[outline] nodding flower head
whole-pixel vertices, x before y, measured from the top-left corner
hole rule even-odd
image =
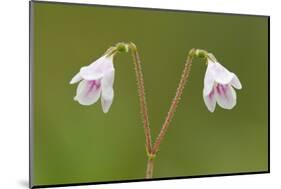
[[[205,75],[204,81],[203,98],[205,103],[207,107],[210,112],[214,112],[216,106],[216,102],[220,106],[225,109],[232,109],[236,104],[236,92],[234,88],[238,89],[242,89],[242,86],[237,76],[233,73],[229,71],[218,62],[217,61],[212,54],[208,54],[207,59],[207,69]]]
[[[107,53],[101,57],[88,66],[82,67],[78,73],[74,76],[70,82],[72,84],[79,82],[74,100],[78,101],[82,105],[91,105],[97,102],[101,96],[101,103],[104,114],[108,112],[112,103],[114,95],[113,85],[114,81],[114,75],[115,71],[113,63],[113,59],[114,53],[109,54]]]

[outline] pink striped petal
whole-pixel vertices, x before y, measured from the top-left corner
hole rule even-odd
[[[94,80],[90,81],[84,80],[80,82],[77,88],[77,92],[75,98],[74,96],[74,100],[78,101],[81,105],[91,105],[95,103],[99,99],[101,92],[101,84],[100,80]]]
[[[229,85],[227,85],[217,84],[215,88],[215,97],[219,106],[220,106],[225,109],[232,109],[236,104],[236,93],[234,89]]]

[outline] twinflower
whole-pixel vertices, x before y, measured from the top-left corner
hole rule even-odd
[[[74,100],[78,101],[82,105],[91,105],[97,102],[101,96],[101,103],[104,114],[108,112],[112,103],[114,95],[113,85],[114,81],[114,76],[115,70],[113,64],[113,58],[114,54],[107,53],[101,57],[88,66],[82,67],[78,73],[74,76],[70,82],[70,84],[78,83],[79,82]]]
[[[207,107],[210,112],[214,112],[216,106],[216,102],[220,106],[225,109],[232,109],[236,104],[236,99],[237,97],[234,88],[238,89],[242,89],[242,86],[237,76],[233,73],[229,71],[218,62],[217,61],[212,54],[208,54],[207,59],[207,69],[205,75],[204,81],[203,98],[205,103]]]

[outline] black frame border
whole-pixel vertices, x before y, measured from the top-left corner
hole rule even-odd
[[[29,3],[29,188],[42,188],[57,187],[78,186],[119,183],[143,182],[150,181],[173,180],[179,179],[200,178],[218,177],[227,176],[251,175],[258,174],[266,174],[270,173],[270,16],[266,15],[242,14],[234,13],[212,12],[202,11],[180,10],[174,9],[152,8],[138,7],[128,6],[108,5],[92,4],[84,3],[62,2],[50,1],[30,0]],[[119,180],[113,181],[91,182],[72,183],[68,183],[45,185],[33,185],[33,174],[32,170],[33,158],[33,111],[33,62],[34,64],[33,55],[33,41],[34,43],[33,34],[34,36],[33,29],[33,13],[32,4],[34,3],[57,4],[67,5],[86,6],[106,7],[119,8],[137,9],[146,10],[163,11],[170,12],[185,12],[194,13],[209,14],[226,15],[243,16],[260,17],[264,17],[268,19],[268,79],[268,142],[268,166],[266,171],[245,172],[229,173],[216,174],[202,175],[190,176],[168,177],[148,179],[141,179]]]

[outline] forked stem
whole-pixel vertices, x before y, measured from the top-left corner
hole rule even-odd
[[[135,44],[131,42],[128,44],[128,48],[129,48],[133,57],[133,61],[135,66],[135,70],[137,82],[138,90],[140,105],[141,113],[143,121],[144,130],[146,141],[146,149],[148,158],[147,165],[146,174],[146,178],[148,179],[152,178],[153,174],[154,163],[154,159],[159,149],[161,143],[167,131],[169,125],[176,110],[178,104],[180,100],[186,83],[188,79],[191,68],[193,58],[195,54],[196,50],[192,49],[189,51],[182,75],[174,98],[169,109],[168,113],[157,138],[154,145],[152,147],[150,127],[149,129],[148,111],[145,97],[145,93],[143,77],[141,66],[141,63],[138,51]],[[119,47],[124,47],[120,45]]]

